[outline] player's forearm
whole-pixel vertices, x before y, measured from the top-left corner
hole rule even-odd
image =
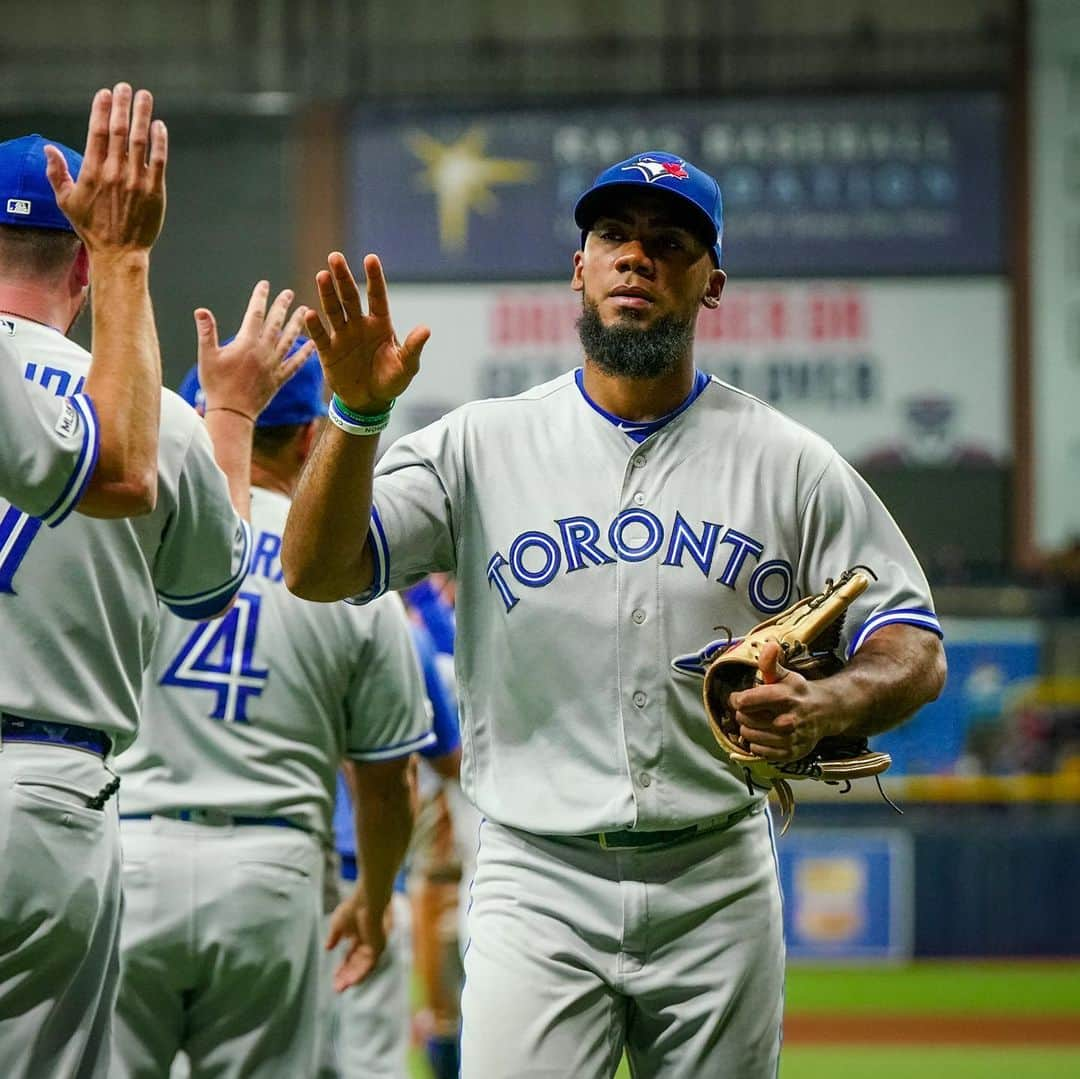
[[[162,377],[160,353],[148,285],[149,251],[95,255],[91,268],[93,355],[84,390],[94,404],[100,428],[100,448],[96,469],[79,504],[80,512],[99,517],[132,516],[151,512],[156,504],[161,385]]]
[[[841,672],[815,684],[830,691],[832,696],[835,733],[870,736],[884,732],[898,725],[940,694],[946,678],[946,660],[941,642],[935,634],[914,626],[896,624],[883,627],[870,636]]]
[[[208,409],[204,419],[212,443],[216,462],[225,474],[228,484],[231,502],[239,515],[250,522],[251,506],[251,475],[252,441],[254,426],[253,419],[227,408],[218,407]]]
[[[413,800],[406,760],[358,766],[354,811],[361,880],[370,920],[380,923],[392,896],[394,881],[404,860],[412,833],[414,818]]]
[[[373,575],[373,564],[367,542],[372,502],[372,476],[379,437],[349,435],[328,423],[299,479],[284,530],[281,559],[286,586],[296,595],[309,600],[328,602],[359,594],[370,586]]]

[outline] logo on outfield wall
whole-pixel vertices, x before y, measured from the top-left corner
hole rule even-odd
[[[528,183],[534,179],[536,170],[532,161],[487,156],[485,152],[488,139],[488,132],[480,126],[472,126],[462,137],[445,144],[423,131],[412,131],[405,137],[409,150],[427,166],[418,182],[421,187],[434,193],[437,205],[440,248],[446,252],[460,252],[466,248],[470,213],[491,214],[499,203],[492,188],[499,185]]]

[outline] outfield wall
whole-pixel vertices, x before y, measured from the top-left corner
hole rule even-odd
[[[902,803],[903,816],[898,815],[883,802],[851,801],[838,794],[826,803],[799,803],[791,831],[777,841],[782,863],[788,856],[784,846],[797,847],[802,835],[833,835],[839,852],[851,845],[853,865],[859,865],[862,836],[896,834],[911,849],[911,875],[898,866],[891,884],[904,892],[891,898],[896,908],[910,910],[910,954],[915,957],[1080,957],[1080,923],[1074,915],[1080,907],[1080,806],[1074,802],[991,804],[949,802]],[[866,882],[854,885],[846,900],[855,945],[858,926],[881,918],[881,886],[874,883],[875,865],[867,861]],[[831,940],[823,938],[822,954],[845,955],[834,922]],[[790,908],[802,902],[790,880],[785,900]],[[843,907],[846,901],[835,895],[817,903]],[[890,957],[904,959],[902,947]]]

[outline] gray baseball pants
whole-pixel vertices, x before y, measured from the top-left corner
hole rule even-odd
[[[727,829],[709,832],[667,847],[608,851],[589,839],[543,838],[485,821],[471,897],[463,999],[462,1079],[610,1079],[625,1049],[634,1079],[776,1079],[781,1036],[784,964],[781,903],[770,820],[759,811]]]

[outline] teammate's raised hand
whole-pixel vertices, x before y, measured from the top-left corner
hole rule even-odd
[[[262,280],[255,285],[244,317],[237,335],[225,345],[219,344],[216,320],[209,308],[199,308],[194,312],[198,342],[198,376],[206,398],[206,411],[216,408],[238,413],[253,421],[285,382],[302,366],[314,350],[315,344],[310,341],[290,357],[285,357],[302,331],[307,308],[300,306],[286,319],[295,294],[287,288],[277,295],[268,312],[269,282]]]
[[[390,316],[387,285],[378,256],[366,255],[363,265],[367,280],[367,314],[364,313],[359,287],[344,255],[334,251],[328,258],[328,269],[318,272],[316,280],[323,317],[311,309],[305,319],[307,331],[317,347],[327,383],[348,408],[365,415],[385,412],[395,398],[405,390],[419,369],[420,354],[430,335],[430,329],[422,326],[414,328],[402,343],[398,341]]]
[[[152,120],[153,98],[149,91],[141,89],[133,94],[130,84],[119,82],[112,90],[99,89],[92,102],[86,147],[78,179],[73,179],[63,154],[55,147],[46,145],[47,174],[58,204],[91,255],[148,251],[161,231],[166,205],[165,174],[167,155],[167,129],[161,120]]]

